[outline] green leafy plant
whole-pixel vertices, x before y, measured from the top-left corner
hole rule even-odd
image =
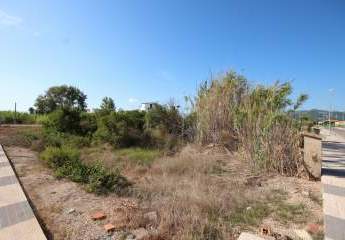
[[[104,167],[100,162],[90,165],[83,164],[80,160],[79,156],[79,152],[74,148],[66,146],[60,147],[48,147],[41,153],[40,157],[43,161],[47,163],[49,167],[53,168],[55,171],[55,175],[60,178],[68,178],[73,181],[82,183],[87,184],[87,190],[91,192],[95,192],[97,194],[104,194],[110,192],[114,192],[118,194],[121,194],[125,192],[127,188],[131,185],[126,178],[121,175],[119,171],[110,171],[104,168]]]

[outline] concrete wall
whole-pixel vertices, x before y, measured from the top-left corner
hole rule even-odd
[[[321,177],[321,165],[322,159],[321,161],[322,153],[322,142],[320,137],[316,135],[312,134],[305,134],[303,135],[304,141],[304,162],[307,169],[311,176],[318,179]]]

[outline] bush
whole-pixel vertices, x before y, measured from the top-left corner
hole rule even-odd
[[[85,136],[87,137],[74,135],[66,134],[64,136],[64,145],[67,145],[73,147],[80,148],[85,147],[89,147],[91,143],[91,137]]]
[[[110,192],[114,192],[118,194],[122,194],[130,185],[126,178],[121,175],[118,171],[113,172],[107,170],[99,163],[94,164],[89,166],[80,162],[79,153],[77,149],[66,146],[61,147],[48,147],[41,153],[40,158],[48,164],[48,166],[55,170],[56,177],[62,178],[66,177],[73,181],[87,184],[87,188],[90,192],[94,192],[98,194],[102,194]]]
[[[48,147],[42,152],[40,156],[42,160],[46,162],[50,167],[55,168],[59,168],[74,162],[79,162],[79,152],[75,149],[68,147],[62,146],[64,147],[58,148],[60,147]]]
[[[181,134],[182,126],[182,117],[179,112],[176,106],[172,103],[169,105],[164,106],[156,104],[155,107],[148,111],[145,116],[145,125],[146,129],[151,129],[160,128],[165,130],[168,134],[179,135]]]
[[[79,134],[83,136],[89,136],[91,137],[93,133],[97,130],[97,119],[95,114],[94,113],[90,113],[82,112],[80,114],[79,130]]]
[[[81,119],[80,112],[75,110],[65,109],[59,109],[49,114],[48,115],[48,120],[44,122],[44,128],[50,130],[54,130],[58,132],[62,132],[67,133],[76,134],[80,133],[80,121]]]
[[[92,138],[88,136],[81,136],[64,133],[48,129],[48,130],[44,131],[43,137],[45,145],[45,146],[60,147],[64,145],[64,146],[68,146],[74,148],[79,148],[86,147],[90,146]]]
[[[150,146],[158,147],[165,150],[169,152],[174,152],[178,148],[180,140],[184,138],[184,133],[188,134],[188,131],[184,132],[184,125],[183,118],[179,112],[177,107],[172,103],[169,105],[163,106],[158,104],[153,108],[146,113],[145,118],[145,130],[147,135],[150,139]],[[191,125],[185,126],[189,128]]]
[[[42,123],[46,131],[50,131],[78,135],[83,136],[87,136],[91,137],[93,133],[97,130],[97,126],[96,115],[92,113],[88,113],[75,110],[67,109],[59,109],[47,115],[47,117],[43,119]]]
[[[45,146],[60,147],[63,145],[64,141],[64,134],[51,129],[45,129],[44,134],[44,140]]]
[[[94,192],[98,194],[103,194],[109,192],[114,192],[120,195],[124,193],[126,189],[130,186],[130,184],[127,179],[120,174],[118,170],[114,171],[107,171],[104,167],[99,161],[88,168],[88,184],[87,188],[90,192]]]
[[[98,119],[98,128],[94,135],[94,139],[99,141],[108,142],[117,147],[126,147],[137,146],[146,144],[143,140],[145,136],[143,127],[144,125],[144,113],[137,111],[122,111],[118,112],[113,112],[107,116],[103,116]]]

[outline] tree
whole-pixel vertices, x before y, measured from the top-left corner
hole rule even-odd
[[[87,96],[83,92],[77,88],[72,86],[63,85],[61,86],[55,86],[50,88],[46,91],[44,95],[41,95],[37,97],[36,101],[34,106],[36,107],[36,112],[40,114],[44,114],[52,112],[58,109],[67,109],[81,111],[86,111],[86,100]]]
[[[115,111],[115,104],[113,99],[109,97],[104,97],[102,100],[102,102],[100,108],[103,111],[110,112]]]
[[[35,109],[32,107],[31,106],[28,110],[31,115],[34,114],[35,114]]]

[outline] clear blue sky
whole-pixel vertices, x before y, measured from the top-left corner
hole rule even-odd
[[[310,99],[304,108],[328,108],[332,99],[327,89],[334,88],[333,105],[340,110],[345,110],[345,0],[339,0],[226,0],[222,1],[182,0],[165,1],[157,0],[88,1],[84,0],[35,1],[31,0],[1,0],[0,5],[0,110],[11,109],[15,100],[22,111],[33,105],[35,97],[53,85],[68,84],[77,86],[88,95],[88,105],[92,108],[98,106],[102,97],[109,96],[114,98],[118,107],[131,108],[138,106],[141,102],[153,100],[165,102],[172,97],[183,103],[183,96],[195,93],[196,84],[208,78],[211,72],[215,74],[231,68],[243,74],[254,83],[270,84],[276,80],[286,81],[291,79],[296,93],[309,93]]]

